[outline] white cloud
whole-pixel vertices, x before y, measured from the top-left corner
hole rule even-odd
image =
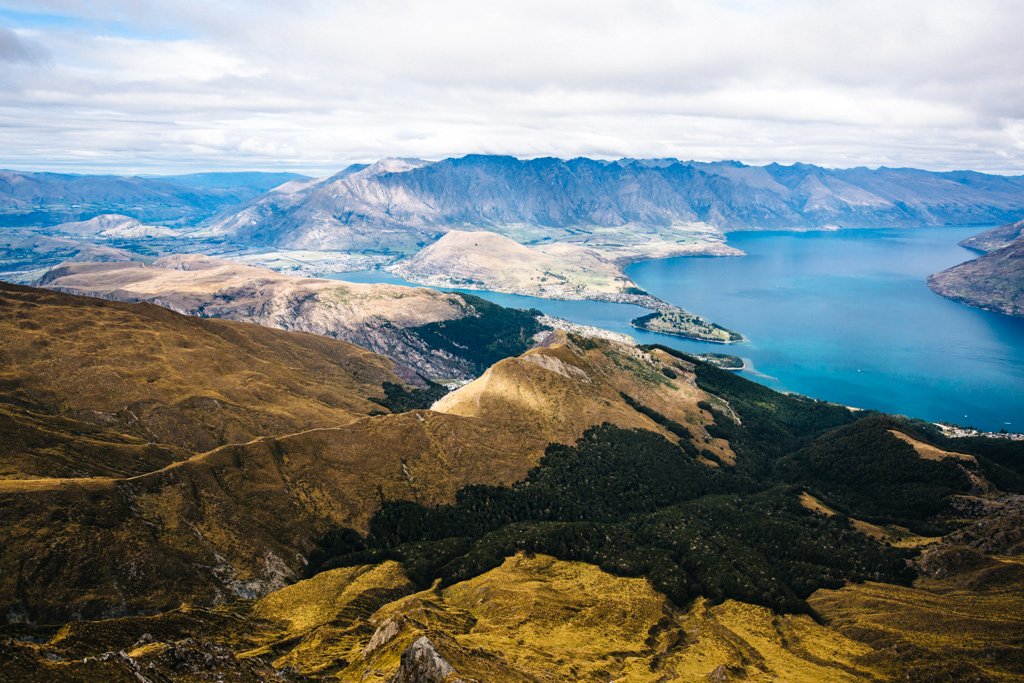
[[[736,158],[752,163],[804,161],[833,165],[882,164],[1024,173],[1024,42],[1016,35],[1024,20],[1024,3],[996,0],[777,2],[639,0],[635,2],[584,1],[354,0],[347,2],[176,2],[36,0],[30,11],[57,14],[0,34],[0,166],[144,170],[232,167],[295,168],[328,173],[351,161],[394,155],[435,158],[475,151],[523,155],[668,156],[703,159]],[[51,55],[46,60],[4,60],[6,33]]]

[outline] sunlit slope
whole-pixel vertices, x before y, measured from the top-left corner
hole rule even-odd
[[[731,601],[713,607],[702,599],[681,611],[642,579],[614,577],[589,564],[559,561],[546,556],[509,558],[501,567],[441,591],[420,593],[386,606],[370,618],[380,632],[400,628],[387,645],[370,651],[368,657],[345,670],[342,677],[352,681],[369,673],[372,680],[385,680],[391,662],[400,664],[398,653],[424,635],[459,675],[480,680],[501,681],[639,681],[699,680],[717,672],[750,680],[835,681],[856,680],[849,672],[867,673],[871,670],[856,667],[853,659],[867,648],[815,624],[809,617],[776,617],[768,609]]]
[[[1024,557],[990,558],[976,555],[958,559],[965,564],[951,575],[943,573],[942,578],[924,576],[912,588],[878,583],[855,584],[837,591],[818,591],[809,601],[835,631],[857,639],[871,646],[874,651],[864,661],[884,664],[890,652],[898,654],[899,665],[888,664],[909,681],[962,680],[995,681],[1020,681],[1024,673]]]
[[[1019,668],[1006,644],[1015,642],[1021,620],[1020,584],[1006,581],[964,590],[978,572],[959,573],[944,579],[922,579],[914,588],[868,584],[815,594],[824,622],[806,616],[776,615],[766,608],[730,600],[714,605],[702,599],[681,610],[642,579],[615,577],[591,565],[519,554],[485,574],[447,588],[416,592],[398,564],[391,562],[328,571],[275,592],[258,601],[215,610],[180,609],[158,615],[69,624],[40,645],[20,644],[5,651],[0,663],[36,681],[59,675],[86,681],[129,680],[132,671],[181,679],[215,672],[229,680],[258,680],[257,675],[316,681],[473,680],[500,683],[576,681],[856,681],[935,680],[943,675],[960,680],[1014,680]],[[194,656],[195,651],[214,653],[214,659]],[[121,651],[123,655],[104,658],[95,654]],[[958,663],[948,658],[951,651],[965,658]]]
[[[673,422],[685,428],[699,448],[709,450],[722,460],[731,461],[734,455],[725,440],[710,438],[705,427],[712,422],[711,415],[697,404],[708,399],[707,394],[695,385],[691,363],[656,350],[649,352],[634,346],[601,339],[584,339],[556,331],[541,345],[520,356],[497,362],[479,378],[444,397],[433,406],[433,410],[507,425],[517,430],[526,428],[552,442],[573,443],[588,427],[607,422],[623,427],[648,429],[674,440],[680,439],[667,424]],[[653,412],[646,413],[632,404],[639,404]]]

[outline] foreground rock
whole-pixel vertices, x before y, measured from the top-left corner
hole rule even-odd
[[[716,605],[702,599],[681,610],[642,579],[613,576],[591,565],[539,555],[517,555],[479,577],[440,590],[417,592],[396,563],[331,570],[273,593],[254,604],[205,610],[184,608],[150,616],[70,624],[41,642],[9,638],[0,649],[0,665],[14,680],[41,681],[235,680],[425,682],[484,681],[502,683],[621,680],[654,683],[658,681],[890,681],[975,680],[1012,681],[1021,672],[1014,648],[1001,649],[1021,626],[1021,572],[1012,572],[1014,562],[983,558],[940,579],[925,577],[910,588],[871,583],[816,593],[812,599],[822,618],[774,614],[764,607],[731,600]]]

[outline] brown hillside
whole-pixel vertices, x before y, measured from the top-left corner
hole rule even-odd
[[[451,501],[458,488],[470,483],[508,484],[524,476],[540,456],[545,443],[529,437],[511,440],[504,431],[464,418],[422,411],[367,418],[343,427],[312,430],[285,437],[260,439],[245,445],[226,446],[143,476],[125,479],[103,479],[0,481],[0,527],[8,540],[0,557],[0,611],[37,622],[165,609],[186,600],[203,603],[262,595],[297,578],[315,541],[330,528],[344,526],[363,529],[383,499],[406,499],[432,504]],[[97,552],[97,548],[116,548],[117,552]]]
[[[227,443],[248,441],[258,436],[291,433],[318,426],[340,425],[383,408],[368,399],[383,396],[382,382],[399,382],[388,360],[354,346],[308,334],[289,333],[248,324],[186,317],[153,305],[117,303],[0,283],[0,433],[5,436],[0,447],[0,476],[73,476],[141,474],[183,457],[182,449],[202,451]]]
[[[473,367],[471,361],[428,346],[409,328],[476,315],[474,309],[458,294],[395,285],[356,283],[294,276],[218,258],[195,255],[171,255],[149,264],[136,261],[115,263],[65,263],[47,273],[43,279],[44,286],[71,293],[132,302],[150,302],[184,314],[249,322],[285,330],[296,330],[347,341],[391,358],[395,363],[397,373],[410,381],[419,382],[419,374],[431,377],[472,377]]]
[[[696,405],[708,396],[695,385],[691,364],[659,351],[648,353],[637,347],[608,340],[579,338],[556,330],[543,344],[519,356],[498,362],[476,380],[444,397],[432,407],[436,411],[481,419],[491,423],[507,424],[515,433],[525,428],[553,442],[574,443],[589,426],[606,422],[627,428],[642,428],[657,432],[676,442],[678,438],[653,419],[632,407],[623,394],[687,428],[694,436],[695,446],[710,450],[727,463],[735,458],[727,442],[708,437],[705,427],[712,422],[711,416]]]

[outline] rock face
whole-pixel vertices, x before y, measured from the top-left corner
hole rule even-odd
[[[928,286],[938,294],[969,305],[1003,314],[1019,316],[1024,315],[1024,220],[979,234],[962,242],[962,246],[986,252],[981,256],[928,277]]]
[[[233,238],[246,243],[295,248],[351,250],[387,248],[409,254],[450,229],[488,229],[521,241],[578,239],[614,226],[619,237],[645,228],[705,224],[721,229],[899,225],[914,226],[1006,221],[1024,211],[1024,179],[963,172],[933,173],[909,169],[827,169],[805,164],[753,167],[733,162],[709,163],[631,160],[610,162],[581,158],[566,161],[552,158],[520,160],[513,157],[473,155],[439,161],[387,160],[368,166],[356,164],[327,179],[283,186],[212,222],[204,233]]]
[[[150,265],[138,262],[108,263],[72,263],[53,269],[42,279],[44,286],[66,292],[125,301],[154,303],[188,315],[239,320],[287,330],[303,331],[348,341],[394,359],[398,374],[409,382],[422,383],[420,377],[469,378],[479,373],[472,361],[448,350],[435,348],[418,333],[417,327],[475,315],[475,310],[461,295],[382,284],[363,284],[290,276],[217,258],[185,255],[162,258]]]
[[[389,683],[446,683],[448,677],[454,670],[450,663],[445,660],[426,636],[421,636],[415,641],[402,653],[399,668],[391,679]]]

